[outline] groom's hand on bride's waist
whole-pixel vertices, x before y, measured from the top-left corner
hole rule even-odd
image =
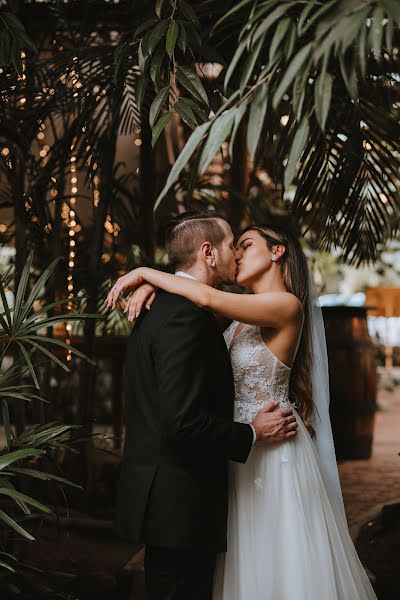
[[[271,402],[259,411],[251,423],[256,433],[256,445],[268,445],[285,441],[294,437],[297,433],[297,423],[296,418],[290,408],[279,409],[279,402]]]

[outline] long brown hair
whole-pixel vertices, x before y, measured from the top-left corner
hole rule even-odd
[[[314,409],[311,378],[312,368],[312,358],[309,322],[310,318],[309,309],[309,273],[307,261],[303,250],[297,238],[290,232],[279,226],[262,224],[247,227],[243,232],[255,230],[266,241],[268,248],[272,249],[274,246],[281,245],[285,247],[285,251],[279,260],[283,281],[288,292],[294,294],[302,304],[304,316],[303,327],[298,349],[291,371],[289,393],[291,401],[296,405],[297,411],[310,433],[314,436],[314,431],[309,421]]]

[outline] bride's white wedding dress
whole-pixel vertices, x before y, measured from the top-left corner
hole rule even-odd
[[[234,321],[224,334],[230,353],[236,389],[235,408],[235,421],[250,422],[262,406],[273,400],[279,401],[281,406],[291,406],[298,422],[298,435],[282,444],[266,447],[254,446],[246,464],[231,463],[231,474],[228,525],[228,552],[220,556],[216,572],[213,600],[376,600],[376,596],[354,548],[342,510],[338,506],[336,495],[322,475],[314,443],[288,397],[289,380],[291,369],[280,361],[265,344],[258,327],[247,324],[235,335],[238,322]]]

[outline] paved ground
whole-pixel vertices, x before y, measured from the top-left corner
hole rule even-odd
[[[376,415],[375,432],[372,458],[368,460],[352,461],[346,461],[339,465],[340,476],[348,520],[350,528],[362,520],[364,515],[368,515],[376,506],[400,500],[400,388],[398,384],[392,391],[381,389],[378,395],[378,403],[379,409]],[[398,367],[394,372],[394,377],[400,380],[400,370]],[[381,377],[387,379],[387,374],[382,373]]]

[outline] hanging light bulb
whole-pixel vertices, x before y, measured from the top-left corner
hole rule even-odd
[[[99,203],[100,199],[100,178],[97,174],[92,177],[93,193],[93,203],[95,207],[97,207]],[[98,164],[94,163],[93,168],[96,164],[96,168],[97,170],[97,165]]]
[[[75,242],[74,238],[76,232],[75,230],[77,225],[76,218],[76,211],[74,210],[76,202],[76,195],[78,192],[78,179],[76,175],[77,168],[76,167],[76,157],[73,153],[70,158],[70,178],[69,183],[71,187],[71,191],[70,206],[66,205],[67,209],[65,220],[68,228],[69,244],[68,272],[67,279],[68,298],[71,299],[74,295],[73,291],[74,289],[73,273],[75,264],[75,250],[74,252]],[[66,326],[66,344],[70,345],[71,343],[70,333],[72,329],[72,325],[68,324]],[[72,361],[72,353],[70,349],[67,350],[67,361]],[[68,310],[73,310],[72,300],[68,304]],[[75,140],[71,145],[71,151],[74,152]]]

